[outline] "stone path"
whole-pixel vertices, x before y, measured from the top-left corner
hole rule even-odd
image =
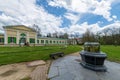
[[[37,61],[35,61],[28,63],[28,66],[33,67],[37,66],[33,71],[30,76],[31,80],[47,80],[47,72],[50,65],[50,61],[44,62],[46,61],[39,60]]]
[[[36,69],[32,72],[31,77],[32,80],[46,80],[47,78],[47,66],[45,65],[41,66],[36,67]]]
[[[69,56],[64,57],[56,60],[52,62],[49,72],[48,77],[51,80],[120,80],[120,64],[114,62],[106,61],[105,60],[105,65],[107,68],[107,72],[97,72],[84,68],[80,65],[80,56],[69,55]]]

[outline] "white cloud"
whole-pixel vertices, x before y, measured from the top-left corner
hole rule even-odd
[[[110,1],[106,0],[107,1],[103,0],[100,2],[98,2],[94,3],[95,7],[95,9],[92,13],[99,15],[101,15],[106,19],[109,21],[110,21],[113,19],[110,17],[111,15],[110,11],[111,7],[111,3],[113,3],[109,0]]]
[[[29,26],[33,24],[37,24],[42,30],[40,31],[47,32],[52,32],[56,30],[59,30],[60,25],[61,27],[62,22],[61,17],[57,17],[53,15],[48,13],[43,7],[39,6],[38,6],[34,3],[36,3],[36,0],[17,0],[13,1],[7,0],[0,0],[0,10],[2,13],[2,15],[0,15],[0,27],[7,25],[19,25],[21,24]],[[47,26],[47,28],[44,27]]]
[[[65,0],[54,0],[49,2],[48,0],[49,4],[49,5],[57,7],[56,6],[62,7],[66,7],[67,9],[67,5],[65,1]]]
[[[65,17],[71,21],[72,25],[67,28],[60,28],[60,27],[62,24],[62,19],[61,17],[57,17],[53,15],[48,13],[44,8],[35,4],[35,0],[16,0],[12,1],[8,0],[0,0],[0,12],[2,12],[2,15],[0,15],[0,28],[5,25],[12,25],[23,24],[29,26],[33,24],[37,24],[41,29],[41,30],[43,33],[47,33],[52,32],[50,33],[57,32],[68,32],[69,34],[73,33],[74,34],[76,32],[81,34],[85,32],[88,27],[94,33],[105,28],[110,27],[119,27],[120,23],[120,21],[117,21],[117,16],[113,15],[112,16],[110,12],[112,1],[114,0],[101,0],[100,2],[96,0],[61,0],[49,0],[49,5],[59,7],[63,7],[67,9],[68,10],[67,13],[64,14],[64,18]],[[92,13],[96,15],[100,15],[102,16],[109,21],[114,20],[116,20],[115,23],[105,26],[102,29],[98,24],[103,22],[97,22],[99,23],[89,25],[87,22],[85,22],[82,24],[77,24],[77,22],[80,18],[83,13]],[[74,12],[79,14],[76,15],[70,12]],[[111,16],[113,17],[110,17]]]
[[[113,15],[112,17],[113,19],[117,19],[117,16]]]
[[[109,29],[120,28],[120,21],[116,21],[115,23],[111,24],[101,27],[100,28],[99,23],[92,24],[90,25],[86,22],[82,23],[84,24],[77,25],[79,24],[72,25],[70,26],[67,32],[70,34],[72,34],[77,33],[82,34],[88,29],[95,34],[98,32],[102,32],[104,29],[108,29],[109,27]]]
[[[82,34],[88,29],[90,29],[91,32],[96,33],[100,30],[101,30],[100,25],[99,27],[98,23],[89,25],[87,22],[83,22],[85,23],[79,25],[77,24],[70,26],[68,33],[70,34],[71,33],[75,33],[76,32],[80,34]]]
[[[69,11],[71,11],[76,12],[81,14],[86,13],[92,13],[96,15],[101,15],[102,16],[109,21],[113,20],[113,18],[109,16],[111,16],[111,15],[110,11],[112,2],[116,0],[103,0],[99,1],[95,0],[69,0],[71,1],[65,0],[49,0],[49,5],[54,6],[64,7],[65,8]]]
[[[104,30],[102,29],[112,28],[110,29],[115,28],[120,28],[120,21],[116,21],[115,23],[107,25],[100,29]]]
[[[76,24],[77,20],[78,21],[80,17],[80,15],[75,15],[71,13],[69,13],[69,12],[65,14],[64,17],[70,20],[72,24]]]

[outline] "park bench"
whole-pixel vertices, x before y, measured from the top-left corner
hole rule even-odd
[[[58,53],[53,53],[49,55],[51,57],[49,58],[56,59],[58,57],[63,57],[64,55],[64,53],[62,52],[56,52]]]

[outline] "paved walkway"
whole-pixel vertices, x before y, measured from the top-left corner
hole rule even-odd
[[[31,74],[30,78],[31,76],[31,80],[47,80],[47,74],[48,68],[50,64],[50,61],[45,62],[41,60],[39,61],[34,61],[28,64],[30,66],[37,66],[32,73]],[[36,65],[40,65],[38,66]]]
[[[47,66],[45,65],[41,66],[36,67],[36,69],[32,72],[31,77],[32,80],[46,80],[47,78]]]
[[[64,57],[56,60],[52,62],[48,76],[49,79],[52,80],[120,80],[120,64],[114,62],[106,61],[105,60],[105,64],[107,68],[107,72],[97,72],[84,68],[80,65],[80,56],[76,56],[71,55]]]

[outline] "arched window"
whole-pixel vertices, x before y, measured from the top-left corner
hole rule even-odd
[[[50,40],[51,45],[52,43],[52,41]]]
[[[21,33],[20,36],[22,37],[26,37],[26,34],[25,33]]]

